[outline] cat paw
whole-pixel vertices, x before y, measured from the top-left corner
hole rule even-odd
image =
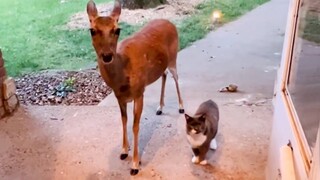
[[[217,142],[215,138],[211,140],[210,145],[210,149],[215,150],[217,149]]]
[[[162,113],[162,111],[161,110],[157,110],[156,115],[161,115]]]
[[[193,162],[191,163],[197,164],[195,163],[199,163],[199,157],[197,156],[193,156],[191,161]]]
[[[200,162],[200,165],[207,165],[207,163],[208,165],[207,160],[204,160]]]
[[[139,169],[131,169],[130,172],[131,176],[134,176],[138,174],[139,173]]]
[[[128,156],[128,154],[121,154],[120,157],[121,160],[123,160],[127,158]]]

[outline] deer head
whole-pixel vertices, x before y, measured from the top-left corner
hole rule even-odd
[[[120,28],[118,27],[118,23],[119,17],[121,13],[121,5],[119,1],[115,1],[113,10],[109,16],[99,16],[96,6],[94,1],[90,0],[87,5],[87,12],[90,22],[90,31],[92,39],[92,44],[96,52],[98,60],[103,60],[106,64],[112,62],[116,54],[117,43],[120,33]]]

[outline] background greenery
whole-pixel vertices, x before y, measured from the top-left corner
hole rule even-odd
[[[58,0],[1,0],[0,3],[0,47],[3,52],[6,67],[10,76],[18,76],[25,73],[48,69],[59,69],[74,70],[82,68],[95,63],[95,56],[88,30],[76,30],[72,31],[61,28],[69,19],[72,14],[80,11],[84,11],[86,6],[87,0],[73,0],[62,3]],[[176,22],[179,32],[181,49],[187,47],[191,43],[203,37],[210,31],[212,10],[218,9],[222,12],[223,16],[221,24],[231,21],[268,0],[208,0],[198,6],[196,13],[188,17],[181,22]],[[132,26],[125,23],[121,23],[122,30],[121,39],[126,37],[141,28],[141,26]],[[95,0],[96,3],[108,2],[113,0]]]

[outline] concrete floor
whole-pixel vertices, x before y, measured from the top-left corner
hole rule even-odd
[[[119,156],[121,148],[121,125],[120,114],[113,95],[111,95],[98,106],[86,107],[21,107],[14,116],[0,121],[0,179],[130,179],[239,179],[252,180],[265,179],[264,171],[266,162],[272,115],[272,107],[271,102],[276,69],[280,61],[288,4],[288,0],[272,0],[235,21],[211,33],[205,38],[179,53],[178,62],[178,68],[182,93],[186,112],[192,114],[200,103],[210,98],[216,101],[220,107],[221,114],[220,127],[218,135],[218,150],[208,153],[209,165],[202,167],[191,163],[191,150],[186,140],[184,116],[178,113],[177,97],[172,78],[168,78],[167,82],[164,114],[156,117],[155,112],[159,102],[160,90],[160,80],[148,87],[145,94],[145,104],[140,127],[140,150],[142,163],[140,173],[134,177],[130,177],[129,172],[131,164],[131,157],[124,161],[120,161]],[[231,94],[217,92],[218,89],[230,83],[236,83],[239,87],[240,92]],[[247,106],[239,106],[243,99],[259,105]],[[132,139],[131,130],[132,121],[129,121],[130,143]],[[132,120],[132,108],[130,105],[129,116]]]

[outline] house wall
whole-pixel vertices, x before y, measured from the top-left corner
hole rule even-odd
[[[280,166],[281,163],[280,148],[290,143],[290,145],[292,148],[293,157],[293,161],[296,179],[307,179],[308,163],[309,162],[305,162],[305,157],[302,148],[300,137],[297,130],[298,128],[296,124],[293,119],[294,113],[290,108],[290,104],[288,95],[285,91],[286,81],[287,76],[289,67],[290,66],[289,61],[291,56],[293,37],[294,39],[294,31],[296,23],[297,11],[300,0],[291,0],[289,7],[286,31],[283,48],[282,57],[281,63],[278,71],[274,89],[275,95],[273,100],[274,108],[274,113],[272,129],[270,140],[268,159],[266,170],[266,180],[272,180],[281,179],[281,173],[284,173]]]

